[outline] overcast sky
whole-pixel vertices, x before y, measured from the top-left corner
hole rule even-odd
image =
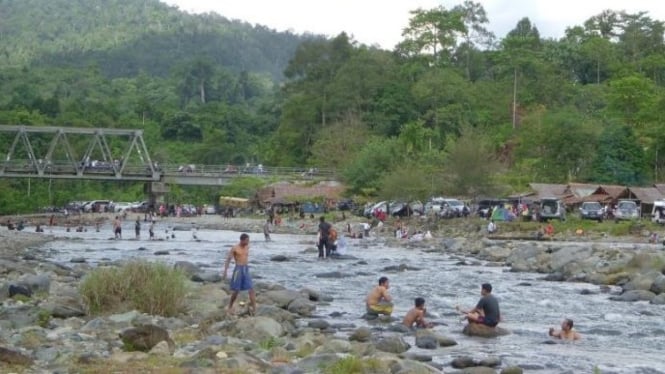
[[[168,4],[177,6],[182,10],[195,13],[214,11],[227,18],[243,20],[253,24],[261,24],[280,31],[289,30],[299,33],[308,32],[333,36],[345,31],[359,42],[372,45],[377,44],[386,49],[392,49],[401,39],[401,31],[408,23],[410,11],[418,8],[429,9],[441,4],[450,9],[464,0],[264,0],[161,0]],[[657,0],[479,0],[487,12],[490,23],[489,27],[498,37],[502,37],[515,26],[518,20],[526,16],[535,24],[543,37],[562,37],[567,26],[582,25],[585,20],[605,9],[624,10],[629,12],[648,11],[651,17],[660,20],[665,20],[665,1]]]

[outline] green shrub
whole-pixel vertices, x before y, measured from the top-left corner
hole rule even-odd
[[[119,268],[98,268],[89,273],[83,280],[80,286],[80,292],[90,314],[97,314],[121,311],[127,309],[135,309],[153,315],[174,316],[183,309],[186,290],[186,278],[181,272],[161,263],[151,263],[144,261],[135,261],[126,264]]]
[[[330,365],[324,368],[323,373],[326,374],[363,374],[384,373],[389,371],[385,364],[378,360],[373,358],[360,358],[356,356],[347,356],[336,361]]]

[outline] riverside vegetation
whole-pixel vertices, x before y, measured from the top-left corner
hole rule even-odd
[[[7,15],[0,25],[0,122],[10,124],[140,128],[154,159],[160,163],[237,164],[338,168],[351,194],[390,199],[408,200],[435,195],[474,196],[524,190],[527,182],[589,182],[634,185],[663,181],[665,140],[662,130],[665,48],[662,22],[643,12],[603,11],[579,25],[570,25],[560,39],[543,38],[534,22],[524,17],[505,35],[492,35],[487,29],[490,17],[481,4],[467,1],[455,6],[414,10],[399,44],[389,51],[359,43],[343,32],[333,38],[278,32],[211,14],[191,15],[154,0],[83,1],[28,0],[1,2],[0,13]],[[30,212],[41,206],[63,206],[67,201],[103,198],[119,201],[135,201],[143,198],[142,185],[76,181],[1,180],[0,185],[0,213]],[[173,188],[171,198],[197,204],[213,202],[219,191]],[[122,152],[123,142],[114,139],[109,146],[114,154]],[[6,150],[14,140],[0,133],[0,146]],[[35,142],[37,154],[44,154],[49,141]],[[72,146],[79,153],[86,143],[73,139]],[[28,159],[24,151],[17,149],[17,158]],[[38,29],[33,24],[34,18],[42,20]]]

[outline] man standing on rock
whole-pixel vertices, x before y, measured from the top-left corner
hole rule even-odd
[[[371,290],[366,299],[366,304],[367,314],[376,316],[380,314],[391,315],[393,308],[392,298],[388,292],[389,286],[389,282],[388,278],[384,276],[379,279],[378,286],[376,286]]]
[[[256,309],[256,305],[255,294],[248,264],[249,246],[249,234],[243,233],[240,237],[240,242],[232,247],[227,256],[224,267],[223,275],[222,279],[225,280],[227,276],[227,272],[232,258],[235,263],[235,267],[233,271],[230,286],[232,293],[227,311],[232,314],[233,312],[233,305],[240,291],[248,291],[250,302],[250,308],[249,312],[253,315]]]
[[[492,286],[488,282],[481,285],[481,297],[475,308],[468,311],[462,311],[459,306],[455,307],[458,311],[465,315],[469,323],[477,323],[492,327],[496,327],[500,320],[500,312],[498,300],[492,295]]]

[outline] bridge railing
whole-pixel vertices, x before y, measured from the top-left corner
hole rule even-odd
[[[171,164],[167,165],[159,165],[156,170],[166,176],[176,176],[180,177],[184,176],[217,177],[239,177],[243,176],[266,177],[276,176],[281,177],[306,178],[335,178],[337,174],[335,169],[309,168],[287,167],[246,166],[224,165],[208,165],[196,164],[176,165]]]

